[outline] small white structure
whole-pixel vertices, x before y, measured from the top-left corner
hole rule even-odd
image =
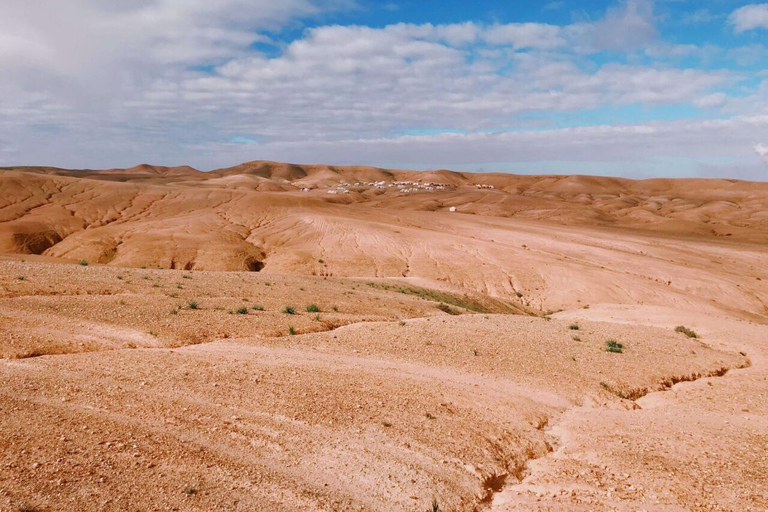
[[[456,212],[457,210],[458,209],[454,206],[453,206],[449,208],[449,211],[452,212]]]

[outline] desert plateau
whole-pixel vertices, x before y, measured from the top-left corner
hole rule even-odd
[[[0,511],[445,511],[768,511],[768,183],[721,179],[630,179],[583,176],[530,176],[255,162],[210,172],[147,165],[99,171],[14,166],[0,170]]]

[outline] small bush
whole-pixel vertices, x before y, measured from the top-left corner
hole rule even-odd
[[[281,311],[285,314],[293,315],[297,312],[295,312],[295,308],[291,306],[285,306],[285,308]]]
[[[623,344],[620,343],[612,339],[609,339],[606,343],[606,350],[607,352],[616,353],[623,353]]]
[[[289,335],[294,335],[296,334],[296,330],[295,329],[293,326],[289,326],[289,327],[288,331]]]
[[[576,335],[573,335],[572,338],[573,341],[580,342],[582,341],[580,337]]]
[[[86,260],[80,260],[79,263],[80,266],[88,266],[89,264],[90,263]]]
[[[264,311],[264,307],[260,305],[253,305],[251,308],[252,310],[257,311]]]
[[[338,312],[339,310],[338,306],[334,305],[332,308],[332,309],[334,312]]]
[[[459,315],[460,313],[458,311],[443,303],[440,303],[436,308],[448,314],[453,315]]]
[[[433,499],[433,501],[431,507],[432,508],[427,509],[427,512],[442,512],[439,506],[437,499]]]
[[[572,330],[579,330],[579,328],[580,328],[578,324],[571,324],[570,326],[569,324],[569,329]]]
[[[315,321],[319,322],[321,319],[321,317],[319,313],[315,315],[314,320]]]
[[[315,304],[311,304],[306,307],[306,311],[312,313],[316,313],[320,312],[320,308]]]
[[[193,310],[197,310],[199,306],[197,302],[195,301],[189,301],[187,305],[189,309]]]
[[[698,336],[696,332],[684,326],[678,326],[674,328],[675,332],[685,334],[688,338],[692,338],[694,339],[698,338]]]
[[[239,307],[236,311],[237,314],[243,315],[247,315],[248,313],[248,308],[246,307]]]
[[[24,281],[26,279],[25,276],[19,276],[18,275],[17,280],[22,281]]]
[[[196,495],[198,491],[196,487],[192,486],[186,486],[183,491],[187,496],[191,496]]]

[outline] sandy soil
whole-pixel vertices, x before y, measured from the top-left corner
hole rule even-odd
[[[767,194],[756,184],[722,181],[632,181],[581,177],[511,177],[255,163],[206,174],[187,168],[151,167],[85,173],[39,168],[0,172],[0,391],[0,510],[276,510],[427,510],[436,499],[442,511],[517,510],[768,510],[768,261]],[[361,186],[349,193],[328,194],[342,179],[350,184],[382,180],[445,183],[445,190],[409,192]],[[674,330],[680,325],[696,331],[696,338]]]

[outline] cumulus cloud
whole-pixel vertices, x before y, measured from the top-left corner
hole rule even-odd
[[[535,48],[542,48],[549,49],[558,47],[564,45],[565,41],[560,36],[560,27],[545,24],[535,23],[511,23],[513,24],[497,25],[492,27],[485,31],[484,36],[485,41],[494,45],[511,45],[514,49]]]
[[[754,148],[755,151],[766,164],[768,164],[768,144],[764,144],[760,143],[755,145]]]
[[[652,2],[629,0],[608,11],[603,19],[560,26],[537,23],[484,24],[473,22],[440,25],[400,23],[382,27],[322,25],[302,31],[293,41],[279,42],[281,27],[301,27],[298,20],[354,5],[349,0],[223,0],[219,2],[166,0],[106,1],[7,0],[0,4],[0,135],[15,152],[0,151],[0,161],[78,166],[109,167],[149,160],[165,164],[189,163],[210,168],[256,158],[341,163],[367,163],[459,166],[475,162],[530,161],[548,158],[645,158],[639,150],[657,140],[678,142],[687,152],[702,150],[660,125],[599,127],[573,131],[545,130],[552,116],[578,116],[580,112],[640,105],[646,108],[679,104],[747,111],[758,95],[745,96],[738,105],[722,91],[740,79],[733,72],[710,69],[680,69],[646,60],[696,55],[697,47],[664,45],[658,38]],[[645,45],[656,49],[641,60],[621,59],[622,63],[605,63],[601,51],[634,51]],[[274,52],[263,53],[252,49],[255,42],[273,44]],[[723,131],[710,130],[711,139],[697,141],[707,149]],[[729,149],[749,147],[741,138],[739,144],[724,144]],[[452,135],[433,135],[443,131],[460,132]],[[524,131],[537,123],[535,132]]]
[[[768,3],[754,4],[744,6],[734,11],[729,17],[729,22],[737,33],[741,33],[747,31],[757,29],[768,29]]]

